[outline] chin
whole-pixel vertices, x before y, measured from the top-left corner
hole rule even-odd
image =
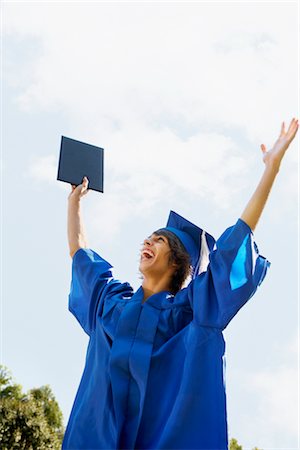
[[[144,266],[143,261],[140,261],[139,264],[138,269],[140,273],[141,271],[142,275],[144,271]]]
[[[144,263],[140,263],[139,268],[140,273],[144,275],[144,274],[147,270],[143,264]]]
[[[149,266],[146,261],[141,261],[139,264],[139,271],[144,275],[147,271],[148,268],[149,270]]]

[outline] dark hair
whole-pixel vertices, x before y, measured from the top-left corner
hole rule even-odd
[[[178,266],[175,271],[172,278],[170,288],[171,293],[175,295],[182,287],[183,284],[186,279],[192,272],[190,257],[188,253],[179,239],[175,234],[167,230],[159,229],[152,233],[154,234],[163,236],[167,238],[169,245],[171,250],[169,260],[169,264],[174,263]]]

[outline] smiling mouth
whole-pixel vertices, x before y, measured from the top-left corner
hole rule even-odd
[[[141,255],[141,259],[144,260],[149,260],[153,258],[154,257],[154,253],[150,250],[146,249],[148,250],[143,250]]]

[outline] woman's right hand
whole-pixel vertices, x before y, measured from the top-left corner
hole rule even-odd
[[[71,185],[72,190],[68,197],[68,200],[80,200],[81,198],[82,197],[88,193],[88,183],[89,181],[86,176],[85,178],[84,176],[83,180],[82,184],[81,184],[76,187],[75,185]]]

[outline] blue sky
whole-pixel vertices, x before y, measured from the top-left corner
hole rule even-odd
[[[296,2],[3,2],[2,7],[3,36],[2,41],[2,228],[2,363],[7,365],[25,389],[50,383],[67,421],[83,369],[88,338],[68,310],[71,264],[67,246],[66,215],[69,186],[56,180],[61,134],[105,148],[105,194],[90,192],[82,201],[89,246],[113,264],[115,277],[139,286],[138,261],[140,244],[152,231],[164,225],[171,209],[188,218],[216,238],[241,215],[263,172],[261,142],[270,148],[277,138],[283,120],[288,124],[293,117],[299,117],[299,14]],[[271,261],[271,268],[255,295],[239,312],[225,330],[227,371],[226,377],[229,435],[237,438],[244,448],[285,449],[298,447],[298,314],[299,150],[297,137],[288,150],[254,235],[261,254]]]

